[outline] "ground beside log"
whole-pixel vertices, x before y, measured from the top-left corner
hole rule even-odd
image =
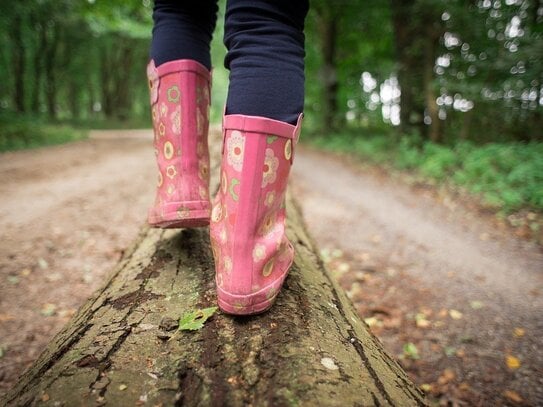
[[[214,270],[207,229],[169,230],[144,229],[106,283],[79,311],[2,401],[1,405],[90,406],[170,405],[235,406],[350,406],[391,405],[398,406],[425,405],[423,395],[410,381],[402,369],[386,352],[355,313],[349,301],[325,269],[307,232],[295,203],[290,198],[287,205],[289,217],[288,235],[295,247],[296,257],[290,273],[274,307],[267,313],[251,317],[232,317],[218,312],[198,331],[183,331],[168,341],[167,325],[186,312],[215,305]]]

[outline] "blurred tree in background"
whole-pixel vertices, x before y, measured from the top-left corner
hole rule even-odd
[[[146,83],[144,79],[144,69],[147,59],[151,23],[150,14],[150,1],[133,0],[113,1],[21,0],[16,2],[2,1],[0,17],[0,73],[3,79],[0,84],[0,106],[2,111],[20,114],[46,115],[51,119],[127,119],[146,110]]]

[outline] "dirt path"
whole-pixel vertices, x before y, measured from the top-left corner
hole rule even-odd
[[[435,397],[454,402],[463,399],[471,404],[495,405],[520,403],[543,405],[543,353],[540,348],[543,331],[543,251],[534,244],[511,237],[509,231],[495,228],[491,222],[445,199],[441,204],[434,193],[415,190],[376,171],[347,163],[343,157],[333,158],[306,148],[296,159],[294,170],[296,192],[301,202],[308,225],[333,269],[360,312],[389,349],[399,356],[404,357],[403,345],[413,343],[420,356],[418,360],[403,359],[403,363],[418,383],[425,386]],[[514,357],[518,359],[520,367],[516,369]]]
[[[101,285],[105,275],[118,260],[145,220],[146,208],[152,199],[155,177],[150,131],[128,133],[92,132],[90,140],[48,148],[0,155],[0,346],[4,355],[0,358],[0,393],[4,392],[13,384],[17,377],[39,354],[55,333],[59,331],[83,302]]]
[[[411,374],[435,399],[472,404],[543,404],[543,361],[539,345],[542,334],[543,254],[539,248],[527,242],[510,237],[506,230],[497,229],[489,222],[449,201],[439,202],[433,194],[410,188],[381,174],[308,149],[300,149],[296,158],[293,187],[301,203],[312,234],[316,237],[326,259],[360,312],[392,353],[405,358],[401,361]],[[79,306],[101,283],[105,275],[131,241],[145,218],[146,209],[153,196],[155,173],[149,131],[128,132],[93,132],[90,140],[57,147],[0,155],[0,335],[0,392],[5,391]]]

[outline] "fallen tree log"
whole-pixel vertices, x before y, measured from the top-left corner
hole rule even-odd
[[[207,229],[169,230],[145,229],[99,291],[83,305],[71,321],[54,339],[34,364],[21,377],[18,383],[2,400],[2,405],[17,406],[43,405],[48,406],[129,406],[138,405],[161,406],[179,405],[200,406],[359,406],[382,405],[405,406],[425,405],[424,396],[410,381],[403,370],[386,352],[355,313],[349,301],[325,269],[302,222],[300,212],[293,201],[289,198],[289,236],[296,249],[295,263],[274,307],[267,313],[251,317],[233,317],[217,312],[200,330],[179,332],[172,340],[167,340],[175,321],[185,312],[214,305],[214,270]]]

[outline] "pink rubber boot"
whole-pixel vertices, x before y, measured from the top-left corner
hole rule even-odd
[[[149,81],[154,134],[154,148],[159,171],[155,205],[149,210],[148,221],[151,226],[165,228],[206,226],[209,222],[210,205],[209,198],[209,156],[207,139],[209,123],[208,118],[210,99],[210,72],[201,64],[192,60],[175,60],[155,67],[154,61],[150,61],[147,71]]]
[[[220,189],[214,200],[210,230],[212,247],[215,261],[218,304],[225,313],[243,315],[259,313],[272,306],[293,261],[294,251],[285,234],[285,196],[288,177],[293,160],[293,147],[299,136],[302,114],[296,126],[282,122],[261,117],[237,115],[226,115],[223,122],[224,135]]]

